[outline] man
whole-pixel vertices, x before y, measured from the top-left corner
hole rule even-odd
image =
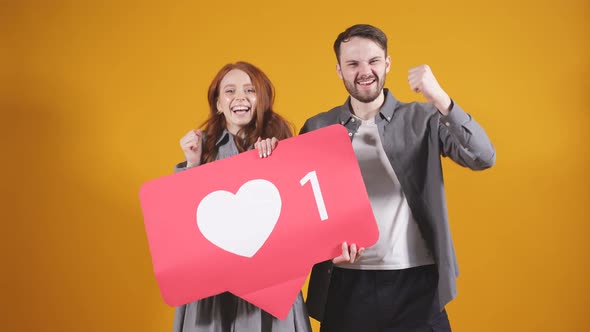
[[[448,96],[438,83],[429,67],[422,65],[409,70],[408,82],[413,91],[422,94],[429,103],[404,103],[397,100],[388,89],[384,89],[385,78],[390,69],[391,61],[387,53],[387,36],[379,29],[369,25],[355,25],[342,32],[335,41],[334,48],[338,62],[336,70],[350,95],[344,104],[307,120],[300,133],[339,123],[347,128],[356,154],[380,233],[378,243],[366,249],[343,243],[343,255],[331,261],[317,264],[312,271],[307,302],[311,316],[321,321],[321,332],[372,331],[451,331],[444,306],[456,296],[456,280],[458,269],[447,216],[441,162],[441,156],[449,157],[457,163],[474,170],[481,170],[491,167],[495,161],[495,151],[483,129]]]

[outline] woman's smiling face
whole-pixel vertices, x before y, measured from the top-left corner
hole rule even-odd
[[[250,77],[244,71],[237,69],[233,69],[226,74],[220,82],[219,95],[217,102],[217,107],[218,111],[223,113],[226,121],[226,127],[229,132],[235,135],[239,130],[247,125],[252,119],[256,110],[256,101],[257,101],[255,88],[251,81]]]

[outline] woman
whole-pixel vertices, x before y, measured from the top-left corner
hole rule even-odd
[[[227,64],[220,70],[211,83],[208,92],[208,99],[210,110],[209,118],[203,124],[204,130],[190,130],[180,141],[180,145],[185,155],[186,161],[177,165],[175,171],[180,171],[206,163],[233,156],[239,153],[253,148],[257,149],[261,158],[270,156],[278,141],[292,136],[292,130],[289,124],[272,109],[274,101],[274,87],[268,78],[260,69],[246,62],[238,62],[234,64]],[[280,320],[228,292],[187,304],[177,308],[174,321],[174,332],[224,332],[228,331],[247,332],[311,332],[311,327],[301,292],[285,320]]]

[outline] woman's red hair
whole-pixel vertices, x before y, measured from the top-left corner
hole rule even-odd
[[[232,70],[237,69],[246,73],[250,78],[255,89],[257,101],[253,116],[251,122],[240,130],[235,137],[235,141],[239,151],[243,152],[253,145],[260,136],[262,139],[275,137],[280,140],[293,136],[293,131],[291,125],[282,117],[273,111],[274,97],[275,99],[274,87],[268,77],[258,67],[246,62],[237,62],[228,64],[221,68],[210,84],[208,92],[208,101],[210,109],[209,117],[202,125],[206,138],[203,148],[202,159],[202,163],[212,162],[216,159],[218,153],[216,143],[226,128],[226,122],[223,114],[218,113],[217,106],[220,90],[220,84],[225,75]]]

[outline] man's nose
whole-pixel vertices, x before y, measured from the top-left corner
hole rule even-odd
[[[371,66],[367,63],[360,63],[358,68],[360,76],[361,75],[370,75],[372,74],[372,70]]]

